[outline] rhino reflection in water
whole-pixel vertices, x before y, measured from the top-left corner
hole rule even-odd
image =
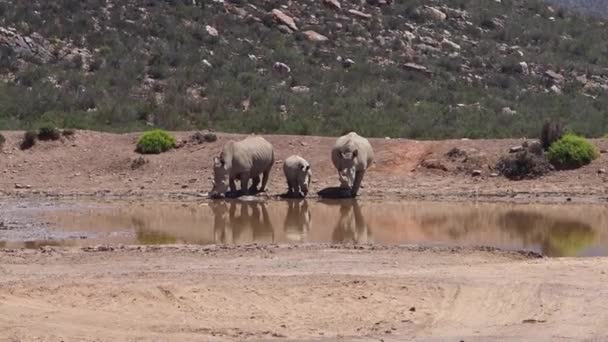
[[[288,204],[288,208],[284,223],[286,239],[291,242],[305,242],[307,234],[311,226],[311,215],[308,204],[306,200],[291,200],[287,202]]]
[[[540,246],[543,254],[549,256],[561,257],[570,256],[575,256],[593,243],[596,236],[595,232],[589,224],[571,219],[565,218],[562,219],[545,216],[538,213],[513,210],[502,215],[500,222],[500,228],[517,233],[526,245],[536,244]]]
[[[265,242],[270,243],[274,242],[274,232],[265,203],[255,201],[249,202],[238,202],[232,201],[229,206],[226,202],[215,202],[210,205],[214,215],[214,234],[216,243],[231,244],[246,244],[256,242]]]
[[[349,201],[340,201],[340,205],[339,210],[340,216],[339,220],[334,229],[332,236],[332,243],[366,243],[371,242],[371,234],[365,221],[360,207],[357,200],[351,200]]]

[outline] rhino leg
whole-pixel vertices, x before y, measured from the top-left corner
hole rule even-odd
[[[229,179],[229,183],[230,191],[234,193],[235,192],[237,191],[237,187],[236,186],[234,177],[230,176]]]
[[[351,196],[354,197],[356,197],[362,181],[365,171],[363,170],[359,171],[357,171],[355,175],[355,178],[351,192]]]
[[[267,169],[267,170],[263,172],[263,177],[261,187],[259,190],[259,192],[264,192],[266,191],[266,187],[269,179],[269,174],[271,170],[272,166]]]
[[[240,179],[241,185],[242,195],[245,196],[249,195],[249,190],[247,186],[248,186],[249,181],[250,177],[250,173],[249,172],[245,172],[240,174]]]
[[[252,184],[250,188],[249,187],[249,192],[253,194],[257,193],[258,191],[258,186],[260,182],[260,176],[258,175],[252,178]]]
[[[294,182],[289,180],[287,181],[288,187],[288,196],[293,196],[295,189]]]

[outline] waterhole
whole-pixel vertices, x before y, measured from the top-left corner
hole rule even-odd
[[[247,244],[356,243],[407,244],[453,246],[489,246],[512,250],[530,250],[549,256],[608,256],[608,211],[605,206],[493,204],[413,202],[396,202],[345,200],[289,200],[268,202],[228,200],[196,203],[156,202],[83,202],[9,203],[1,207],[4,217],[0,218],[0,247],[11,248],[19,247],[34,248],[47,245],[78,246],[101,244],[140,244],[144,245],[185,243],[200,244]]]

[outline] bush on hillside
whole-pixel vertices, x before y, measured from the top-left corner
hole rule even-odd
[[[174,137],[165,131],[161,130],[155,130],[144,133],[139,139],[137,145],[137,152],[147,154],[156,154],[164,152],[174,147],[176,142]]]
[[[24,136],[22,141],[19,147],[23,150],[28,149],[34,146],[38,137],[38,131],[28,131],[24,133]]]
[[[50,125],[45,125],[41,127],[40,127],[38,131],[38,139],[42,141],[57,140],[59,140],[61,136],[61,133],[59,129],[54,126]]]
[[[514,154],[506,155],[500,159],[496,167],[497,170],[508,179],[513,180],[533,179],[538,178],[550,172],[552,168],[546,157],[542,154],[535,153],[525,150]]]
[[[549,160],[557,169],[574,169],[589,164],[599,156],[599,153],[596,147],[585,138],[572,134],[567,134],[552,144],[548,151]]]

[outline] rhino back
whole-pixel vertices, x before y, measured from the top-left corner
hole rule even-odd
[[[373,161],[374,155],[373,148],[367,139],[358,135],[354,132],[342,136],[337,139],[332,150],[332,161],[335,167],[339,168],[341,159],[340,152],[352,152],[356,150],[358,151],[358,159],[360,162],[358,167],[365,169],[370,166]]]
[[[249,137],[234,144],[234,147],[232,153],[233,162],[231,174],[236,174],[247,171],[251,172],[252,176],[262,173],[272,167],[274,160],[274,153],[272,145],[268,141],[261,137]]]
[[[305,173],[301,170],[303,166],[309,165],[308,161],[301,157],[296,155],[293,155],[285,159],[284,163],[283,168],[284,173],[287,179],[292,180],[296,179],[300,173]]]

